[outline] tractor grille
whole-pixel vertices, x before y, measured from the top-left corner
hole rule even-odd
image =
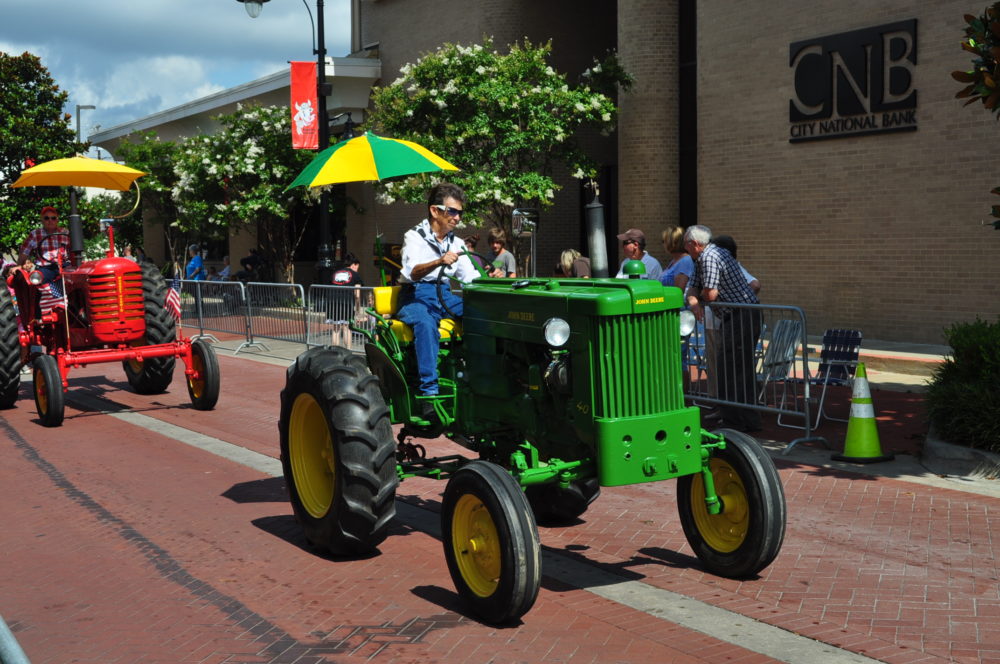
[[[652,313],[595,318],[592,350],[594,415],[601,418],[619,418],[643,416],[684,408],[681,378],[681,361],[678,310]]]
[[[90,311],[93,323],[126,321],[143,319],[145,314],[141,272],[129,272],[118,276],[114,274],[100,275],[91,275],[88,280],[90,303]]]

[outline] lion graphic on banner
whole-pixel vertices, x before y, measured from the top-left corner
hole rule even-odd
[[[295,124],[296,134],[302,135],[304,128],[311,126],[315,121],[317,116],[310,99],[302,103],[294,103],[296,111],[293,116],[293,120]]]

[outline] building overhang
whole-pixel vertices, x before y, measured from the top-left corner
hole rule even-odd
[[[153,129],[162,140],[178,141],[191,136],[217,131],[219,124],[214,117],[234,112],[239,104],[251,104],[288,106],[290,98],[290,78],[288,69],[156,113],[91,134],[87,138],[92,144],[114,154],[118,144],[130,134]],[[362,122],[372,87],[381,76],[381,63],[379,59],[362,57],[327,57],[326,62],[326,77],[332,89],[326,100],[330,118],[344,112],[350,112],[355,123]]]

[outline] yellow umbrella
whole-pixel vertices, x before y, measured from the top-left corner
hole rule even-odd
[[[136,179],[147,173],[112,162],[80,156],[48,161],[24,170],[12,187],[36,186],[63,186],[96,187],[123,191],[128,190]]]

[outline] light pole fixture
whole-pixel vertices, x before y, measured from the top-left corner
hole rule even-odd
[[[324,28],[324,0],[316,0],[316,42],[313,49],[317,59],[317,105],[318,127],[318,152],[329,146],[329,121],[327,105],[327,98],[332,92],[331,85],[327,83],[325,62],[326,56]],[[332,242],[332,232],[329,211],[330,199],[325,188],[320,195],[319,210],[320,242],[318,247],[317,274],[318,283],[327,284],[332,282],[334,252]],[[271,0],[236,0],[243,4],[249,16],[254,19],[260,14],[264,3]],[[303,1],[312,21],[312,14],[308,4]]]
[[[75,106],[76,110],[76,139],[78,143],[82,142],[81,130],[80,115],[80,110],[93,110],[97,107],[93,105],[82,105],[78,104]]]

